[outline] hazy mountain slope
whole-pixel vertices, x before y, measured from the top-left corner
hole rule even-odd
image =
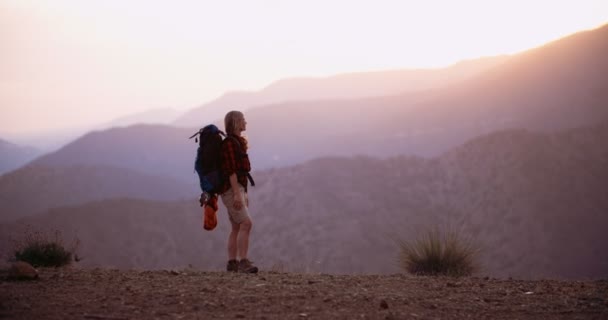
[[[483,272],[494,276],[527,278],[544,277],[586,278],[607,276],[608,250],[605,231],[608,227],[608,199],[606,195],[608,172],[608,124],[597,126],[550,134],[535,133],[523,130],[511,130],[490,134],[471,141],[437,158],[429,160],[413,157],[398,157],[382,160],[364,157],[319,159],[292,167],[259,172],[256,176],[258,186],[252,189],[250,208],[254,218],[254,239],[251,244],[251,256],[264,268],[287,268],[291,270],[342,273],[388,273],[400,271],[395,264],[398,252],[393,238],[411,239],[430,226],[452,226],[481,246]],[[160,203],[137,200],[109,200],[76,207],[51,210],[47,215],[33,217],[20,222],[57,228],[71,234],[76,229],[82,241],[85,265],[109,265],[121,267],[164,268],[190,264],[202,268],[221,269],[225,261],[224,250],[229,225],[222,207],[218,230],[207,232],[202,230],[201,210],[194,199],[181,203]],[[14,224],[4,224],[3,241],[6,250],[6,237],[17,229]]]
[[[485,241],[489,269],[505,268],[516,274],[537,275],[559,275],[573,277],[583,274],[605,277],[608,263],[607,236],[605,231],[608,227],[608,198],[604,195],[608,185],[608,146],[604,142],[608,137],[608,123],[597,127],[578,129],[548,136],[519,131],[490,135],[473,141],[443,156],[439,161],[447,174],[446,179],[454,192],[445,194],[445,206],[456,207],[463,213],[457,221],[461,224],[469,223],[472,231]],[[488,219],[492,219],[498,228],[508,228],[511,232],[497,235],[495,230],[486,228]],[[503,263],[502,258],[508,258],[511,264]]]
[[[405,92],[411,92],[445,86],[472,77],[496,66],[507,60],[509,56],[496,56],[464,61],[445,68],[437,69],[412,69],[351,73],[322,78],[293,78],[280,80],[257,92],[230,92],[217,99],[189,111],[178,118],[174,124],[183,127],[195,127],[221,119],[229,111],[235,109],[241,110],[256,106],[280,103],[287,101],[297,101],[327,99],[349,99],[379,96],[393,95]]]
[[[21,234],[33,226],[45,226],[46,230],[60,230],[67,245],[76,237],[80,240],[79,255],[83,257],[82,266],[104,266],[126,268],[138,268],[153,269],[171,267],[185,267],[190,264],[207,268],[219,268],[224,265],[225,238],[228,231],[229,222],[226,217],[221,216],[217,229],[212,232],[207,232],[202,229],[202,211],[195,199],[185,202],[163,202],[135,199],[124,198],[99,201],[73,207],[62,207],[49,210],[45,213],[0,226],[2,245],[1,250],[4,254],[8,249],[9,238],[15,239],[14,234]]]
[[[261,166],[292,164],[321,155],[341,155],[364,154],[379,156],[406,154],[434,156],[479,135],[507,128],[527,128],[533,130],[557,130],[594,124],[608,119],[608,61],[603,57],[608,56],[608,25],[595,30],[579,33],[536,49],[516,55],[500,65],[476,77],[442,88],[398,96],[352,100],[289,102],[283,104],[253,109],[247,112],[249,127],[248,133],[252,141],[257,143],[250,153]]]
[[[333,100],[290,102],[251,109],[246,114],[251,145],[250,158],[255,169],[285,166],[324,156],[370,155],[376,157],[384,157],[406,154],[430,157],[436,156],[479,135],[508,128],[523,128],[546,131],[589,125],[608,119],[608,65],[604,57],[608,55],[608,26],[591,31],[580,33],[537,49],[517,55],[482,75],[454,84],[448,88],[430,90],[397,96],[347,100]],[[46,165],[98,164],[127,168],[150,174],[161,174],[187,181],[195,180],[192,167],[196,145],[186,138],[198,129],[177,129],[165,126],[134,126],[89,134],[55,153],[40,158],[34,163]]]
[[[193,169],[197,146],[193,140],[187,139],[199,129],[181,129],[160,125],[136,125],[126,128],[117,128],[89,133],[57,151],[39,158],[32,162],[33,165],[56,166],[90,165],[95,166],[108,166],[120,168],[125,168],[150,175],[173,177],[192,183],[199,181]]]
[[[539,129],[559,129],[576,127],[605,120],[608,116],[608,82],[606,78],[608,71],[608,60],[603,58],[608,52],[608,24],[600,28],[575,34],[514,56],[506,63],[479,76],[446,88],[439,94],[434,95],[433,100],[419,106],[415,111],[425,109],[430,112],[451,111],[448,115],[453,121],[474,122],[480,126],[486,126],[496,123],[507,123],[512,127],[524,126]]]
[[[22,147],[4,140],[0,139],[0,176],[4,173],[15,169],[25,164],[33,159],[40,154],[40,151],[30,147]]]
[[[162,108],[160,109],[154,109],[137,113],[124,116],[113,120],[108,123],[101,126],[103,128],[107,128],[119,126],[128,126],[138,124],[170,124],[179,116],[180,112],[176,110],[169,108]]]
[[[399,234],[409,237],[428,225],[455,226],[481,245],[484,265],[491,274],[504,276],[533,277],[606,277],[607,254],[608,202],[605,191],[608,187],[608,145],[604,143],[608,137],[608,124],[590,129],[579,129],[559,134],[547,135],[522,131],[507,131],[490,135],[471,142],[437,159],[427,160],[400,157],[382,161],[364,158],[352,159],[323,159],[294,167],[271,171],[270,181],[262,181],[259,188],[254,189],[254,200],[259,202],[260,214],[272,212],[289,221],[289,230],[278,240],[268,242],[286,244],[270,252],[261,250],[261,260],[271,259],[275,251],[297,251],[300,259],[324,269],[345,271],[386,272],[392,270],[389,262],[395,254],[389,235]],[[281,234],[284,225],[276,222],[268,234]],[[311,244],[307,246],[296,244],[301,242]]]
[[[107,167],[79,166],[53,167],[27,166],[0,177],[0,221],[7,221],[35,214],[52,207],[79,204],[102,199],[121,197],[129,197],[160,200],[168,200],[188,198],[196,198],[198,190],[187,184],[182,183],[170,178],[144,175],[130,170]]]

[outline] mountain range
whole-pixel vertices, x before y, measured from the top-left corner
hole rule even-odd
[[[573,129],[555,133],[538,133],[520,129],[513,129],[481,136],[432,159],[408,156],[379,159],[364,157],[331,157],[318,159],[291,167],[261,171],[256,176],[258,185],[250,191],[250,209],[254,218],[254,234],[251,246],[251,254],[264,269],[285,268],[296,271],[342,273],[399,273],[397,240],[411,240],[434,227],[456,230],[479,248],[482,274],[502,277],[535,278],[599,278],[608,276],[608,251],[605,231],[608,226],[608,200],[605,196],[608,172],[608,123],[597,126]],[[74,206],[64,206],[2,225],[2,252],[7,252],[8,237],[15,237],[29,225],[60,230],[68,238],[79,236],[84,266],[108,266],[124,268],[166,268],[192,266],[205,269],[222,269],[225,258],[225,241],[229,227],[224,208],[219,209],[219,228],[211,232],[202,230],[202,213],[193,197],[184,201],[163,202],[128,198],[96,201]]]
[[[254,168],[261,169],[292,165],[323,156],[367,155],[381,158],[404,154],[434,157],[479,135],[510,128],[526,128],[531,130],[550,131],[596,124],[608,118],[608,82],[604,80],[608,70],[608,25],[592,31],[582,32],[535,49],[513,56],[478,75],[444,87],[392,96],[342,100],[329,100],[290,102],[253,108],[246,112],[248,124],[247,134],[251,143],[250,157]],[[165,175],[187,182],[193,181],[192,166],[196,145],[186,138],[199,129],[157,125],[138,125],[126,128],[118,128],[90,133],[57,151],[37,159],[33,164],[44,166],[60,166],[83,165],[120,167],[151,175]]]
[[[245,91],[229,92],[220,97],[201,106],[192,109],[181,116],[173,124],[182,127],[197,127],[206,122],[214,122],[222,119],[229,110],[246,110],[254,107],[293,101],[350,99],[395,95],[407,92],[414,92],[432,88],[442,87],[475,76],[504,62],[509,56],[497,56],[459,62],[446,68],[432,69],[411,69],[380,71],[364,72],[341,74],[323,78],[294,78],[284,79],[274,82],[258,92],[249,92]]]
[[[479,75],[445,87],[394,96],[349,100],[290,102],[247,111],[249,137],[254,144],[250,154],[258,165],[265,168],[296,163],[323,155],[342,155],[363,154],[381,157],[403,154],[411,154],[429,157],[436,156],[449,149],[479,135],[509,128],[526,128],[531,130],[550,131],[595,124],[608,119],[608,82],[605,78],[608,73],[608,61],[604,58],[608,53],[608,25],[599,29],[580,33],[514,56],[501,64]]]
[[[90,201],[122,197],[131,197],[144,199],[167,200],[184,199],[192,196],[194,187],[167,177],[145,175],[134,171],[120,168],[84,166],[48,167],[30,165],[0,176],[0,202],[1,208],[0,221],[9,221],[43,212],[50,208],[60,206],[82,204]]]
[[[176,118],[180,116],[180,111],[170,108],[159,108],[123,116],[115,119],[105,124],[99,126],[98,130],[122,126],[129,126],[137,124],[171,124]]]
[[[346,85],[339,77],[306,81],[300,79],[281,81],[258,93],[249,93],[249,101],[262,103],[246,110],[253,174],[258,185],[250,191],[255,237],[251,247],[252,255],[263,269],[286,267],[296,271],[343,273],[398,273],[396,239],[412,239],[432,227],[453,228],[480,247],[484,275],[529,278],[606,278],[608,265],[605,230],[608,225],[608,201],[605,194],[608,171],[608,81],[608,25],[595,30],[582,32],[516,55],[485,60],[486,66],[464,68],[469,74],[420,82],[420,87],[402,79],[400,91],[381,96],[369,93],[379,88],[357,89],[360,95],[326,97],[324,91],[310,91],[318,81],[337,81],[336,89]],[[221,269],[225,261],[225,240],[229,225],[222,207],[217,231],[202,231],[197,181],[192,168],[197,145],[187,138],[199,129],[161,125],[136,125],[91,132],[52,153],[42,156],[26,166],[0,176],[0,252],[8,254],[10,238],[21,236],[27,226],[54,228],[81,239],[84,266],[111,266],[123,268],[166,268],[190,265],[206,269]],[[279,97],[279,89],[297,92],[292,100],[264,102],[267,97]],[[396,90],[400,84],[386,80]],[[198,121],[213,122],[203,116]]]
[[[16,144],[0,139],[0,175],[6,172],[8,172],[16,169],[30,161],[39,156],[41,152],[35,148],[29,147],[20,146]]]
[[[128,169],[148,175],[173,177],[183,181],[196,181],[196,176],[193,169],[197,145],[187,138],[199,130],[170,127],[162,125],[135,125],[125,128],[121,127],[91,132],[55,152],[47,154],[31,162],[30,165],[37,166],[57,167],[74,166],[104,166]]]

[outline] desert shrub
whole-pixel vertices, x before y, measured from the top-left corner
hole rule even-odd
[[[476,262],[478,250],[473,246],[471,241],[465,240],[453,231],[446,231],[442,232],[437,229],[433,229],[424,233],[420,237],[413,241],[400,241],[400,254],[399,258],[400,266],[407,272],[417,275],[432,275],[465,276],[470,275],[476,271]]]
[[[67,265],[78,258],[75,253],[79,243],[78,239],[74,239],[73,243],[69,248],[65,245],[63,240],[59,231],[55,231],[50,234],[37,231],[35,232],[28,229],[21,240],[15,242],[14,259],[18,261],[23,261],[28,263],[35,267],[58,267]]]

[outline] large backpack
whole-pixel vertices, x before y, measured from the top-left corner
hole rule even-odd
[[[190,139],[197,137],[194,141],[199,143],[196,156],[194,168],[198,175],[202,192],[208,196],[219,193],[223,183],[223,179],[220,166],[221,160],[221,146],[223,139],[226,135],[214,125],[212,124],[206,126],[190,137]]]

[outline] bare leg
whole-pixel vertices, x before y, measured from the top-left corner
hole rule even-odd
[[[252,228],[252,223],[250,218],[248,218],[240,224],[240,229],[238,239],[238,252],[241,259],[247,259],[248,248],[249,242],[249,238],[250,232]]]
[[[237,255],[237,237],[239,233],[240,227],[240,225],[235,223],[231,222],[232,226],[232,228],[228,241],[228,252],[229,260],[233,260],[236,259]]]

